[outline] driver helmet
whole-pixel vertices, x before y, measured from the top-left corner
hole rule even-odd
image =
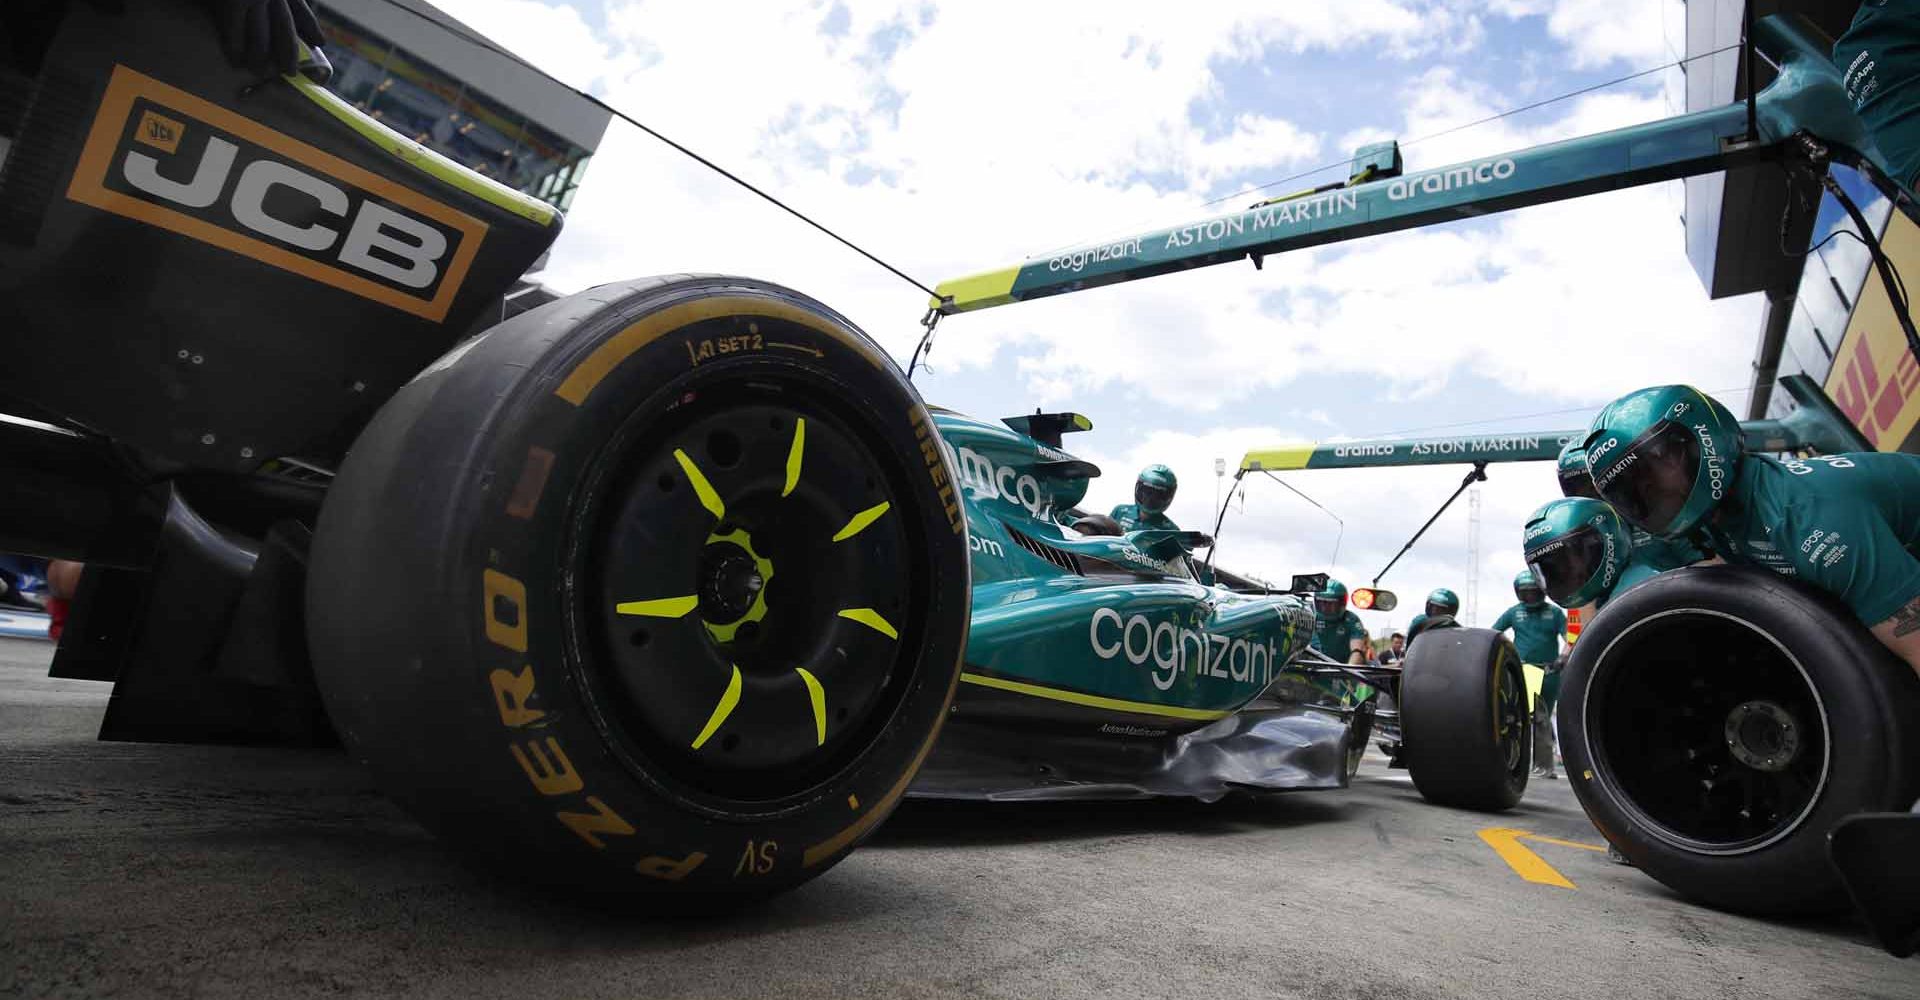
[[[1136,504],[1142,513],[1153,514],[1162,514],[1169,508],[1177,489],[1177,480],[1172,470],[1164,464],[1152,464],[1143,469],[1137,478],[1134,495]]]
[[[1531,570],[1524,570],[1514,577],[1513,586],[1516,597],[1522,604],[1532,607],[1544,603],[1545,592],[1539,580]]]
[[[1609,502],[1622,519],[1651,533],[1668,538],[1682,538],[1702,524],[1732,488],[1740,459],[1741,433],[1738,422],[1726,408],[1688,385],[1669,385],[1643,389],[1624,396],[1605,407],[1595,419],[1585,440],[1591,476],[1601,499]]]
[[[1429,617],[1457,616],[1460,606],[1460,600],[1453,590],[1438,587],[1427,596],[1424,613]]]
[[[1348,599],[1348,589],[1341,581],[1329,580],[1323,589],[1314,595],[1314,609],[1316,618],[1322,625],[1340,619],[1345,611]]]
[[[1632,533],[1611,506],[1603,502],[1578,496],[1552,501],[1536,510],[1524,524],[1523,549],[1530,573],[1547,596],[1562,607],[1577,608],[1608,596],[1631,557]]]
[[[1589,473],[1584,439],[1576,439],[1565,445],[1559,454],[1557,462],[1557,474],[1563,497],[1583,497],[1598,500],[1599,496]]]

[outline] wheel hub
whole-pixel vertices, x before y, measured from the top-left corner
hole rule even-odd
[[[734,528],[709,534],[701,555],[697,593],[699,610],[709,633],[719,642],[733,642],[744,624],[761,622],[767,614],[766,588],[774,576],[773,562],[755,552],[751,536],[743,528]]]
[[[1680,610],[1652,616],[1613,641],[1593,671],[1584,712],[1597,772],[1631,816],[1657,838],[1692,854],[1733,855],[1759,850],[1793,833],[1818,804],[1830,765],[1829,721],[1808,674],[1769,634],[1742,620],[1712,610]]]
[[[1766,772],[1784,771],[1799,756],[1801,728],[1786,709],[1770,701],[1754,700],[1737,705],[1727,715],[1724,728],[1727,747],[1737,761],[1749,767]]]
[[[912,642],[912,548],[893,483],[859,429],[861,416],[792,392],[768,394],[752,389],[682,395],[669,420],[634,418],[641,430],[622,450],[587,546],[581,609],[596,625],[602,658],[590,666],[606,712],[649,774],[672,773],[690,790],[735,801],[764,801],[799,793],[858,753],[901,695],[900,670]]]

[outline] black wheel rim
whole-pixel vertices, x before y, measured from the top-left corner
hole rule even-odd
[[[917,586],[927,569],[902,504],[908,489],[863,417],[838,401],[832,387],[800,372],[784,378],[756,371],[751,378],[694,374],[662,394],[666,405],[641,409],[596,462],[602,487],[580,518],[570,598],[580,630],[580,672],[617,752],[636,772],[695,804],[723,810],[742,804],[763,805],[803,793],[851,764],[872,742],[899,704],[909,676],[924,599]]]
[[[1654,836],[1688,851],[1720,855],[1746,853],[1772,844],[1797,828],[1817,803],[1828,772],[1828,730],[1824,707],[1799,663],[1772,639],[1748,623],[1710,611],[1683,611],[1652,617],[1619,636],[1603,652],[1587,695],[1585,726],[1595,768],[1620,801]]]

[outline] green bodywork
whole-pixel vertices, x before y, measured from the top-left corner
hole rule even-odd
[[[1782,156],[1787,139],[1802,130],[1856,152],[1885,169],[1886,162],[1852,109],[1819,31],[1796,15],[1766,17],[1754,25],[1755,46],[1780,69],[1774,82],[1755,98],[1756,136],[1748,136],[1747,106],[1741,103],[1425,171],[1324,189],[1181,225],[1069,250],[939,284],[930,307],[948,315],[1246,258],[1258,265],[1266,255],[1703,173]]]
[[[1247,595],[1210,583],[1207,569],[1189,557],[1204,537],[1194,532],[1147,530],[1116,536],[1084,536],[1064,526],[1098,468],[1006,426],[939,410],[934,417],[966,510],[973,574],[973,614],[958,709],[965,713],[969,696],[989,690],[1023,696],[1025,716],[1077,721],[1093,718],[1148,723],[1162,730],[1192,728],[1231,715],[1265,690],[1286,663],[1308,646],[1314,622],[1309,602],[1293,595]]]

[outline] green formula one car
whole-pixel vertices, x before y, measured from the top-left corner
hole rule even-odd
[[[945,733],[910,792],[917,796],[974,798],[1114,798],[1161,795],[1214,799],[1231,792],[1346,787],[1380,713],[1370,692],[1401,690],[1401,668],[1338,664],[1309,647],[1315,619],[1311,601],[1326,577],[1300,576],[1283,592],[1217,569],[1192,553],[1214,542],[1201,532],[1149,529],[1120,533],[1118,524],[1074,510],[1099,469],[1062,451],[1062,434],[1091,428],[1088,418],[1068,413],[1026,415],[992,423],[938,410],[934,417],[967,519],[973,572],[973,609],[959,694]],[[1412,701],[1425,747],[1449,749],[1410,756],[1417,782],[1435,800],[1482,808],[1506,808],[1517,802],[1527,771],[1518,665],[1504,645],[1487,644],[1478,657],[1431,657],[1408,666],[1407,678],[1431,679],[1434,694]],[[1503,691],[1512,716],[1507,727],[1481,716],[1497,710]],[[1344,708],[1328,689],[1369,692]],[[1367,599],[1383,611],[1393,608],[1394,595],[1376,590]]]

